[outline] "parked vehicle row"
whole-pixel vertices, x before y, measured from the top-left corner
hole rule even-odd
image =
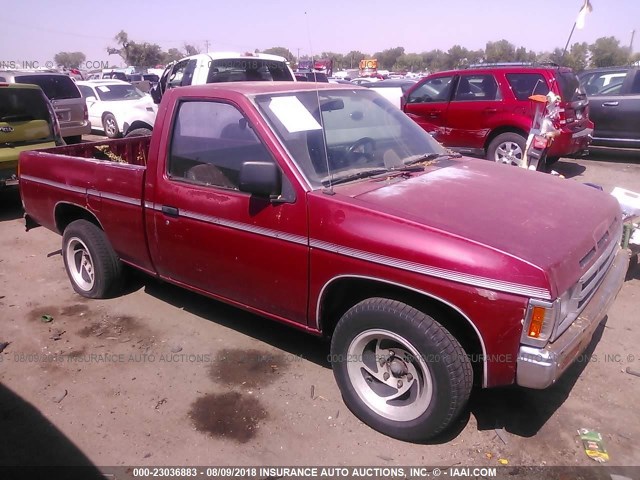
[[[14,71],[0,71],[0,82],[27,84],[34,84],[39,86],[51,102],[59,122],[62,135],[67,143],[78,143],[81,139],[82,135],[90,133],[91,129],[87,107],[74,81],[67,75],[59,73]]]

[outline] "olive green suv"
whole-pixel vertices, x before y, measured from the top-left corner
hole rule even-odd
[[[59,145],[64,145],[60,132],[60,128],[52,106],[48,99],[39,86],[28,84],[16,84],[0,83],[0,188],[8,185],[17,184],[17,174],[18,158],[21,151],[53,147]]]

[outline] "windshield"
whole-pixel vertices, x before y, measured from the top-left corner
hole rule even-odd
[[[96,86],[96,90],[100,98],[100,100],[105,101],[132,100],[136,100],[144,97],[144,93],[132,85],[124,84],[119,84],[117,85],[104,85]]]
[[[207,83],[245,81],[293,81],[294,79],[289,68],[285,62],[260,59],[248,57],[249,58],[227,59],[212,60],[209,65],[209,71]]]
[[[400,110],[375,92],[367,90],[322,90],[256,96],[256,103],[313,187],[317,188],[346,179],[357,178],[368,174],[373,175],[390,170],[403,168],[430,155],[448,153],[435,140]]]

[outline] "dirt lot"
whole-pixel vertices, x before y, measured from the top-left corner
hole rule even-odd
[[[18,194],[4,191],[0,196],[0,342],[11,342],[0,356],[0,464],[189,465],[460,465],[496,466],[501,458],[513,465],[592,465],[576,439],[576,430],[583,427],[602,431],[614,465],[640,465],[640,417],[640,378],[625,372],[626,366],[640,372],[640,329],[637,322],[640,297],[640,268],[633,269],[603,327],[599,329],[585,361],[573,366],[563,380],[547,391],[530,391],[514,388],[474,392],[468,412],[453,431],[426,445],[409,444],[387,438],[358,421],[344,406],[327,362],[328,344],[246,313],[139,275],[133,275],[124,296],[107,301],[87,301],[74,293],[64,271],[58,236],[42,228],[24,233]],[[608,191],[616,185],[640,192],[640,155],[603,150],[585,160],[562,160],[555,168],[574,181],[599,183]],[[53,316],[52,322],[42,322],[42,315]]]

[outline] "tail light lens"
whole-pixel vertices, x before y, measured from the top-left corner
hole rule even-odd
[[[85,121],[88,121],[88,109],[86,103],[82,106],[84,107],[83,113],[83,117]]]
[[[539,149],[541,150],[546,148],[548,144],[548,141],[546,137],[539,135],[535,135],[533,141],[533,146],[535,149]]]

